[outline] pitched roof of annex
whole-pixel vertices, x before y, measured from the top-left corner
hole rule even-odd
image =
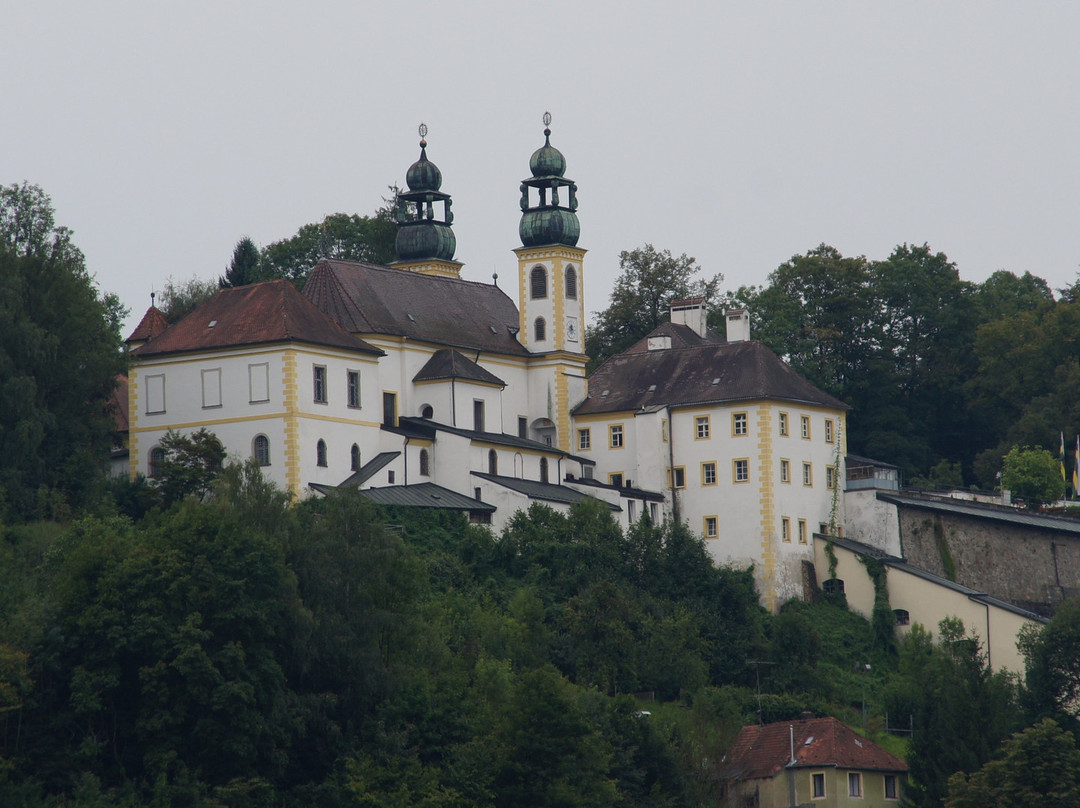
[[[133,354],[143,357],[165,354],[221,349],[269,343],[300,342],[383,356],[382,351],[343,329],[297,290],[293,284],[283,279],[256,284],[219,290],[212,297],[154,339],[134,349]]]
[[[849,409],[848,405],[821,390],[803,378],[759,341],[715,342],[702,340],[691,329],[685,328],[699,340],[698,345],[686,345],[654,350],[642,349],[644,340],[627,351],[611,357],[589,376],[589,396],[574,411],[575,415],[636,410],[667,406],[692,406],[764,399],[780,400],[841,410]],[[656,329],[649,337],[673,332],[686,339],[682,326],[667,325]]]
[[[413,382],[458,379],[506,387],[506,382],[480,366],[475,362],[454,349],[446,348],[436,351],[424,366],[413,378]]]
[[[723,767],[725,776],[741,780],[773,777],[786,767],[829,767],[902,773],[908,770],[906,763],[866,738],[859,735],[835,718],[828,717],[745,726],[724,759]]]
[[[304,295],[348,331],[355,334],[396,336],[460,349],[520,356],[530,353],[517,339],[519,320],[516,305],[498,286],[359,262],[340,260],[322,260],[314,267],[304,288]]]

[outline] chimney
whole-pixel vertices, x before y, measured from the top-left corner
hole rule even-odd
[[[727,342],[732,343],[746,341],[750,340],[750,326],[749,313],[746,308],[730,309],[726,314],[726,332]]]
[[[688,326],[700,337],[705,338],[707,330],[707,309],[705,298],[700,297],[679,300],[673,300],[670,305],[670,323]]]

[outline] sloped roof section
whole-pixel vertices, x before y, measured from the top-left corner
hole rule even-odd
[[[848,406],[805,380],[763,344],[754,340],[731,343],[707,343],[696,346],[639,352],[628,351],[611,357],[589,377],[589,396],[574,411],[575,415],[633,410],[666,405],[674,406],[695,405],[764,399],[780,400],[846,410]]]
[[[355,472],[338,485],[337,488],[344,488],[361,485],[381,470],[400,455],[399,451],[380,452]]]
[[[795,721],[771,723],[763,726],[753,725],[744,727],[727,755],[723,767],[725,777],[742,780],[772,777],[791,764],[793,747],[796,767],[834,767],[851,769],[903,773],[908,771],[906,763],[866,738],[862,737],[832,716]]]
[[[506,383],[499,378],[456,350],[447,348],[436,351],[414,378],[413,382],[458,379],[506,387]]]
[[[359,494],[379,505],[472,511],[494,512],[496,507],[429,482],[405,486],[375,487],[361,490]]]
[[[529,355],[528,351],[516,338],[519,321],[517,307],[498,286],[425,274],[360,262],[324,259],[315,266],[304,289],[304,295],[348,331],[355,334],[399,336],[452,347],[511,355]]]
[[[147,310],[133,332],[127,339],[127,343],[150,341],[164,332],[169,326],[168,320],[158,308],[151,306]]]
[[[711,330],[707,330],[704,337],[698,335],[696,331],[684,324],[673,323],[669,321],[662,324],[655,329],[651,333],[628,348],[624,353],[642,353],[648,351],[648,343],[651,338],[662,336],[671,337],[672,347],[696,347],[709,344],[726,344],[726,338]]]
[[[288,281],[276,280],[263,283],[220,290],[209,299],[155,339],[135,349],[132,353],[141,356],[216,349],[277,342],[302,342],[383,356],[381,350],[347,332],[310,302]]]
[[[518,478],[491,474],[473,471],[472,475],[507,488],[535,500],[552,502],[564,504],[571,504],[581,501],[595,498],[574,489],[562,485]],[[606,502],[611,510],[620,511],[620,507]]]

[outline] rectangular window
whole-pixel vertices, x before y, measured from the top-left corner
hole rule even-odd
[[[781,523],[782,531],[782,542],[791,542],[791,533],[790,518],[786,517],[782,517]]]
[[[649,507],[650,517],[651,521],[655,524],[658,518],[658,507],[656,503],[650,503]]]
[[[787,459],[780,459],[780,479],[781,483],[790,483],[790,461]]]
[[[473,409],[474,431],[481,432],[485,432],[485,402],[482,400],[474,400],[473,405]]]
[[[811,436],[810,425],[810,417],[805,415],[800,417],[801,427],[801,437],[808,440]]]
[[[831,490],[831,489],[835,488],[835,482],[836,472],[835,468],[831,466],[826,466],[826,488]]]
[[[636,519],[636,502],[633,500],[627,500],[627,508],[628,522],[632,524]]]
[[[829,443],[834,442],[834,421],[831,419],[825,419],[825,441]]]
[[[857,772],[849,772],[848,776],[849,790],[849,796],[854,797],[862,797],[861,774]]]
[[[591,450],[591,428],[583,428],[578,430],[578,449],[584,451]]]
[[[718,534],[718,518],[715,516],[706,516],[704,519],[704,536],[707,538],[717,538]]]
[[[744,436],[748,434],[748,418],[747,413],[743,412],[741,413],[734,413],[732,417],[732,434],[735,436]]]
[[[711,427],[710,422],[710,416],[706,415],[707,416],[699,416],[695,417],[695,439],[708,439],[710,436]]]
[[[349,370],[347,373],[347,399],[348,407],[353,408],[360,408],[361,404],[360,383],[360,375],[359,371]]]
[[[812,465],[809,463],[803,463],[803,469],[802,473],[804,486],[812,486],[813,483],[812,478]]]
[[[814,773],[812,776],[812,798],[816,799],[825,798],[825,773]]]
[[[609,484],[621,488],[623,484],[623,475],[620,471],[616,473],[609,473]]]
[[[898,799],[897,792],[897,779],[896,775],[885,774],[884,777],[884,798],[893,800]]]
[[[313,399],[315,403],[327,403],[326,367],[315,365],[313,368]]]
[[[268,363],[248,365],[249,379],[249,403],[265,402],[269,400],[269,368]]]
[[[222,406],[221,378],[221,368],[201,370],[202,392],[202,404],[203,408],[218,408]]]
[[[788,421],[788,412],[779,412],[779,436],[788,436],[789,432]]]
[[[620,424],[610,425],[609,432],[609,442],[610,448],[623,448],[623,425]]]
[[[733,480],[737,483],[749,482],[749,460],[745,458],[733,460]]]
[[[706,462],[701,464],[701,477],[703,486],[709,486],[716,485],[717,481],[717,468],[715,462]]]
[[[672,469],[672,488],[679,489],[685,488],[685,467],[676,467]]]
[[[525,439],[528,437],[527,417],[519,416],[517,420],[518,426],[518,437]]]
[[[383,426],[396,426],[397,422],[396,401],[396,393],[390,392],[383,392]]]
[[[166,411],[165,398],[165,374],[146,376],[147,399],[146,410],[147,414],[163,413]]]
[[[806,520],[800,519],[798,522],[798,540],[800,544],[807,544],[807,525]]]

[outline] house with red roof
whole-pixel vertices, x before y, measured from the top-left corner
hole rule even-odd
[[[721,763],[719,774],[724,787],[723,805],[733,808],[787,808],[794,806],[885,808],[898,805],[903,796],[908,768],[904,761],[857,733],[832,716],[744,727]]]

